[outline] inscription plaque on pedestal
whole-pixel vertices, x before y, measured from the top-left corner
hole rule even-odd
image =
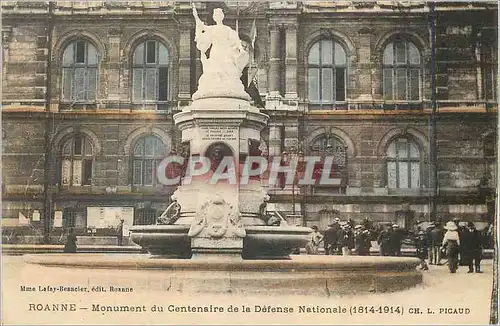
[[[201,126],[201,140],[208,141],[214,141],[219,140],[232,141],[237,140],[237,135],[238,127],[234,126]]]

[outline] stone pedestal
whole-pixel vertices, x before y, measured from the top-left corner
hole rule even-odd
[[[260,132],[266,124],[268,117],[239,96],[233,98],[206,98],[194,100],[193,104],[174,116],[175,122],[182,132],[182,141],[190,144],[190,159],[208,158],[211,162],[209,171],[203,175],[196,175],[187,171],[181,185],[174,194],[181,208],[180,217],[175,224],[191,224],[188,235],[191,239],[191,249],[193,259],[206,255],[223,256],[227,259],[241,259],[245,234],[244,225],[265,225],[259,214],[259,208],[267,194],[258,181],[253,180],[247,183],[240,183],[241,171],[250,152],[250,142],[260,142]],[[220,167],[229,162],[227,172],[221,172]]]

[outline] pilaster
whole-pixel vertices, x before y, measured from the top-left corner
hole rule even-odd
[[[285,69],[285,98],[290,99],[297,99],[297,67],[297,22],[293,23],[289,23],[284,26],[285,30],[285,42],[286,46]]]
[[[191,98],[191,60],[192,31],[193,27],[192,24],[191,19],[182,19],[180,22],[179,60],[179,90],[178,97],[179,101],[189,101]]]
[[[269,157],[280,156],[281,154],[281,125],[276,124],[274,123],[270,123],[269,126],[269,143],[268,147]]]
[[[121,68],[120,70],[121,60],[120,56],[121,50],[121,31],[116,29],[111,29],[108,33],[108,42],[109,46],[108,57],[109,61],[108,68],[107,89],[108,101],[120,101],[120,89],[119,91]]]
[[[269,71],[269,88],[268,97],[274,98],[280,96],[280,74],[281,76],[280,67],[280,62],[281,58],[279,57],[280,53],[280,45],[281,41],[280,32],[280,26],[276,24],[272,24],[269,26],[270,32],[270,48]]]
[[[371,30],[367,28],[363,28],[358,31],[358,41],[360,45],[359,54],[357,74],[358,74],[359,85],[358,96],[357,100],[363,102],[371,102],[373,99],[372,88],[373,90],[372,79],[372,68],[371,35]]]

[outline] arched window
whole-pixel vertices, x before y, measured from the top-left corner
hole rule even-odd
[[[169,55],[166,46],[159,42],[154,40],[148,40],[139,44],[135,50],[133,56],[133,65],[132,74],[133,92],[132,97],[134,103],[167,101],[168,97],[168,69]]]
[[[78,186],[91,185],[92,181],[92,170],[94,157],[93,156],[93,149],[92,144],[89,138],[81,134],[78,134],[69,139],[63,144],[61,152],[61,185],[68,186]]]
[[[313,172],[313,179],[315,179],[317,185],[322,185],[319,182],[323,173],[328,173],[329,178],[338,180],[339,193],[343,193],[347,184],[347,147],[341,139],[332,134],[324,134],[314,140],[310,148],[310,156],[319,156],[322,160],[315,164]],[[332,160],[333,164],[329,171],[323,170],[326,168],[325,161],[330,158],[334,158]]]
[[[312,156],[319,156],[323,159],[327,157],[333,157],[333,161],[335,165],[341,166],[345,166],[347,161],[346,151],[346,147],[343,141],[335,136],[331,135],[323,135],[315,140],[312,146]]]
[[[387,166],[388,188],[420,188],[421,182],[421,154],[418,146],[412,139],[405,137],[401,137],[392,141],[387,149]]]
[[[346,100],[346,81],[347,59],[345,50],[339,43],[332,40],[320,40],[310,48],[308,59],[308,96],[310,103],[323,104],[332,104],[336,102],[341,102]]]
[[[399,40],[388,44],[385,48],[383,58],[383,94],[384,100],[391,100],[414,101],[420,99],[422,72],[421,56],[416,46],[411,42],[404,40]]]
[[[165,158],[165,147],[162,141],[158,137],[151,135],[140,138],[135,145],[133,151],[133,184],[139,186],[152,186],[158,183],[156,172],[158,164]]]
[[[63,101],[80,102],[92,102],[96,100],[97,96],[98,72],[98,54],[96,48],[89,42],[82,40],[78,40],[69,44],[65,49],[63,54],[62,69],[62,97]]]

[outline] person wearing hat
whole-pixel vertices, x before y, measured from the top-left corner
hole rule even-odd
[[[69,228],[69,230],[66,242],[64,248],[64,253],[76,253],[77,251],[77,244],[76,246],[77,238],[73,228]]]
[[[462,236],[465,231],[466,227],[466,223],[461,221],[459,218],[453,218],[453,222],[455,223],[457,227],[457,231],[459,235],[459,238],[462,239]],[[461,243],[459,247],[459,264],[460,266],[464,266],[468,265],[463,255],[464,248],[463,247],[463,241],[461,241]]]
[[[417,235],[415,239],[416,251],[417,258],[419,258],[421,264],[420,269],[424,270],[428,270],[429,269],[427,264],[425,260],[427,258],[428,252],[428,241],[426,232],[422,230],[420,230]]]
[[[363,226],[365,230],[372,230],[373,228],[373,221],[371,221],[369,217],[365,217],[362,223],[362,227]]]
[[[393,256],[400,256],[401,254],[401,248],[403,239],[405,235],[403,229],[401,229],[397,223],[394,223],[391,227],[392,233],[391,231],[390,238],[390,247],[391,251],[390,255]]]
[[[120,221],[116,229],[116,234],[117,238],[118,246],[122,246],[123,244],[123,233],[124,219],[120,219]]]
[[[444,227],[447,230],[443,238],[442,245],[446,250],[446,254],[448,258],[448,266],[450,273],[455,273],[458,268],[458,257],[460,245],[460,240],[459,235],[457,231],[458,228],[455,222],[449,220]]]
[[[419,231],[422,230],[422,224],[423,222],[421,220],[417,219],[414,223],[412,228],[412,232],[414,236],[418,236]]]
[[[440,224],[435,222],[431,222],[429,226],[428,239],[429,244],[428,248],[429,254],[429,264],[434,265],[440,265],[441,257],[441,253],[440,248],[442,243],[443,237],[443,231],[441,228]]]
[[[328,229],[325,232],[324,243],[325,251],[325,255],[333,255],[336,253],[338,245],[338,239],[339,235],[340,227],[339,223],[340,219],[336,218],[332,224],[328,225]]]
[[[313,232],[311,235],[311,239],[309,243],[306,246],[306,250],[307,254],[317,255],[320,243],[323,241],[323,237],[321,233],[319,231],[317,226],[312,226]]]
[[[354,234],[355,248],[357,255],[364,256],[370,255],[369,254],[369,250],[371,246],[371,242],[369,238],[369,231],[365,229],[366,228],[362,225],[356,225],[355,228]]]
[[[389,256],[392,254],[391,241],[393,231],[391,227],[384,227],[380,232],[377,238],[377,242],[379,246],[379,252],[380,256]]]
[[[482,252],[482,244],[480,232],[476,229],[473,222],[469,221],[467,224],[467,227],[463,232],[461,236],[462,255],[465,262],[469,268],[468,273],[473,273],[475,268],[475,273],[482,273],[480,267],[481,258]]]
[[[340,233],[339,243],[339,247],[340,245],[342,251],[342,255],[345,256],[351,255],[351,250],[355,247],[354,238],[354,233],[351,227],[351,223],[348,223],[344,224]]]

